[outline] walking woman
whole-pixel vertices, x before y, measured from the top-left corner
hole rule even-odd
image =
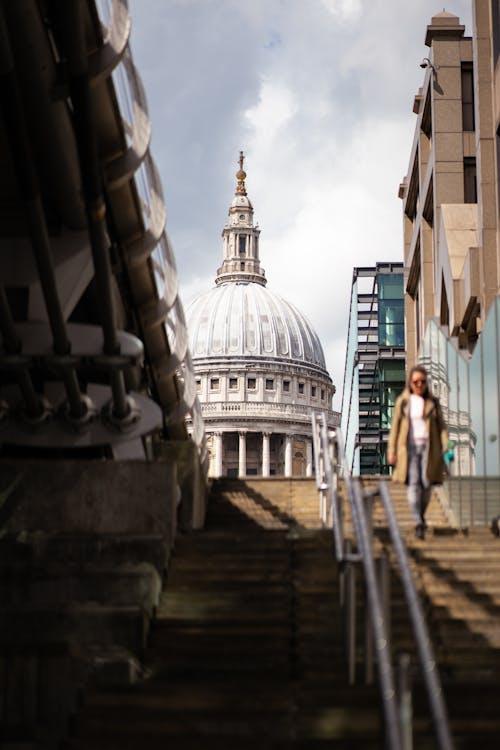
[[[426,369],[418,364],[410,370],[406,387],[396,401],[393,420],[388,443],[388,462],[394,466],[393,480],[408,484],[408,501],[415,520],[415,535],[422,540],[426,534],[425,513],[430,500],[431,485],[442,483],[445,467],[443,455],[448,446],[448,438],[439,400],[430,394]]]

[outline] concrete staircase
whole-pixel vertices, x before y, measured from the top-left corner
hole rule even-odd
[[[269,748],[382,748],[383,736],[377,690],[360,679],[355,687],[348,687],[342,645],[342,620],[338,603],[339,578],[332,551],[331,534],[318,523],[318,498],[313,480],[264,479],[224,480],[214,482],[205,530],[179,537],[146,651],[145,672],[136,684],[96,687],[89,692],[74,721],[72,735],[64,744],[64,750],[160,748],[168,743],[179,748]],[[446,510],[435,496],[427,514],[429,529],[425,542],[415,539],[404,488],[391,487],[394,505],[405,537],[417,582],[426,607],[457,748],[497,748],[500,729],[498,698],[500,687],[499,615],[500,589],[500,541],[485,532],[459,534],[449,527]],[[414,646],[402,590],[392,569],[391,626],[394,654],[409,651],[415,665]],[[414,668],[414,748],[435,748],[428,706]],[[391,554],[380,506],[374,502],[375,551],[384,549]],[[359,678],[362,674],[363,645],[361,631],[357,650]],[[359,586],[358,617],[362,623],[366,608]]]
[[[426,517],[429,527],[424,541],[414,537],[414,522],[407,506],[405,486],[391,485],[391,497],[410,556],[412,572],[422,599],[450,719],[451,729],[457,748],[495,748],[499,747],[500,717],[497,698],[500,693],[500,541],[486,529],[472,529],[465,533],[451,527],[449,510],[443,502],[443,494],[434,493]],[[415,648],[407,617],[405,600],[397,577],[393,569],[391,605],[391,634],[394,656],[403,651],[409,652],[415,664]],[[415,733],[424,737],[429,728],[428,709],[420,688],[420,678],[414,669]],[[374,509],[375,548],[384,549],[391,558],[393,553],[388,545],[381,506],[377,502]]]
[[[251,748],[328,747],[381,747],[380,719],[374,687],[347,688],[341,645],[341,623],[338,610],[338,577],[331,550],[331,533],[318,524],[318,499],[313,481],[270,480],[220,480],[214,484],[205,531],[179,538],[146,653],[147,677],[138,684],[118,689],[92,691],[75,721],[73,736],[65,745],[65,750],[159,747],[167,744],[180,748]]]

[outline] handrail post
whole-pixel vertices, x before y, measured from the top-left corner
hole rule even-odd
[[[396,693],[393,670],[390,658],[388,641],[382,613],[373,560],[370,554],[370,548],[361,487],[359,480],[349,482],[350,501],[359,549],[361,554],[367,593],[367,603],[371,610],[374,642],[376,650],[378,675],[381,693],[388,747],[392,750],[400,750],[401,744],[399,719],[396,702]]]
[[[390,570],[389,561],[386,554],[383,551],[377,559],[378,586],[379,586],[380,597],[384,620],[386,624],[386,633],[389,641],[391,640],[391,623],[390,600]]]
[[[345,574],[345,616],[344,620],[346,649],[347,653],[348,681],[351,686],[355,684],[356,680],[356,568],[354,562],[350,561],[346,563]]]
[[[411,690],[410,675],[409,671],[410,667],[410,657],[408,653],[402,653],[399,657],[399,663],[398,668],[399,707],[401,727],[402,750],[412,750],[413,746],[413,735],[412,731],[413,717],[412,695]]]
[[[369,685],[373,684],[374,676],[374,659],[373,626],[371,619],[371,611],[367,601],[365,609],[365,684]],[[369,554],[373,556],[373,497],[366,494],[363,498],[363,511],[365,516],[366,522],[368,549]]]
[[[418,656],[422,668],[423,678],[429,698],[429,703],[437,739],[440,750],[453,750],[454,745],[450,730],[448,718],[440,681],[432,648],[421,605],[411,573],[404,543],[402,540],[387,487],[382,480],[379,484],[380,496],[387,518],[391,538],[399,567],[411,622],[413,627]]]

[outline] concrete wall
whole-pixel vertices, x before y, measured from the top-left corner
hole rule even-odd
[[[180,496],[176,460],[148,461],[0,461],[0,694],[0,721],[3,742],[23,740],[26,747],[54,748],[67,729],[68,718],[75,709],[82,686],[92,681],[123,685],[137,679],[150,623],[159,600],[163,577],[175,542]]]

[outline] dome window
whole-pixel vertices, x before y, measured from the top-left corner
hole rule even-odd
[[[321,400],[324,401],[325,397],[325,389],[322,388],[321,391]]]
[[[237,390],[238,388],[238,379],[235,377],[230,377],[229,380],[229,389],[232,390]]]
[[[256,378],[252,377],[249,377],[247,381],[247,386],[248,390],[256,390]]]
[[[283,391],[286,392],[290,392],[290,380],[284,380],[283,383]]]
[[[298,383],[298,393],[302,395],[304,394],[305,384],[303,383]]]
[[[266,390],[274,390],[274,379],[270,378],[266,378],[265,384]]]
[[[196,378],[196,391],[197,393],[201,393],[201,378]]]
[[[316,393],[317,389],[315,385],[312,385],[311,388],[311,396],[312,398],[316,398]]]
[[[220,382],[219,378],[214,377],[210,379],[210,389],[213,390],[219,390],[220,386]]]

